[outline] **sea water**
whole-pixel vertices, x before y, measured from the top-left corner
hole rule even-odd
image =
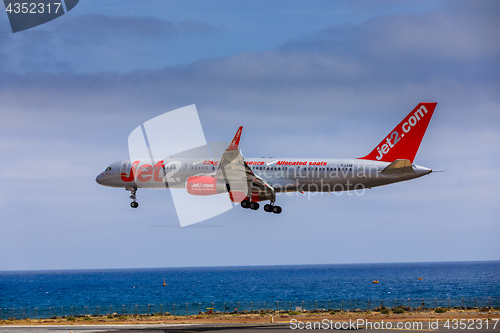
[[[29,307],[38,309],[69,307],[85,307],[85,311],[97,306],[108,312],[126,308],[132,313],[136,304],[145,307],[148,303],[157,307],[162,304],[162,310],[172,311],[172,304],[177,304],[177,312],[186,307],[193,313],[211,306],[212,302],[227,310],[239,307],[267,308],[304,306],[313,307],[317,299],[322,307],[363,307],[397,300],[403,304],[411,299],[413,306],[420,305],[423,299],[429,304],[438,300],[445,303],[451,299],[457,305],[458,300],[465,297],[470,302],[479,299],[485,306],[489,296],[496,300],[500,294],[500,261],[485,262],[394,263],[384,264],[349,264],[327,265],[175,268],[98,270],[24,271],[0,272],[0,309]],[[334,306],[324,303],[328,300],[336,302]]]

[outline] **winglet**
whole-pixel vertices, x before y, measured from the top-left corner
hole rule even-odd
[[[238,150],[239,148],[239,144],[242,131],[243,126],[240,126],[237,131],[227,150],[228,151],[234,150]]]

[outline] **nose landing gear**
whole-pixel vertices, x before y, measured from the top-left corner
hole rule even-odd
[[[131,188],[127,188],[125,189],[131,192],[131,194],[129,198],[133,200],[130,204],[131,207],[133,208],[137,208],[139,205],[137,201],[136,196],[137,188],[135,187]]]

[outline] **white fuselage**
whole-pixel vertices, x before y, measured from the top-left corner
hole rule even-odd
[[[391,163],[360,159],[318,159],[296,158],[248,158],[244,160],[254,174],[266,180],[274,188],[277,193],[301,191],[308,192],[332,192],[368,188],[409,180],[429,174],[432,170],[424,167],[413,165],[411,172],[398,173],[386,175],[380,172]],[[200,175],[212,175],[217,171],[219,162],[208,159],[182,158],[168,158],[161,161],[156,161],[152,163],[146,159],[131,163],[127,160],[119,161],[112,164],[95,179],[98,183],[105,186],[128,188],[185,188],[187,178]],[[131,173],[131,167],[136,171]]]

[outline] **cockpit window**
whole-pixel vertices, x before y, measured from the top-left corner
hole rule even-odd
[[[105,171],[110,171],[111,170],[111,166],[110,166],[106,168]]]

